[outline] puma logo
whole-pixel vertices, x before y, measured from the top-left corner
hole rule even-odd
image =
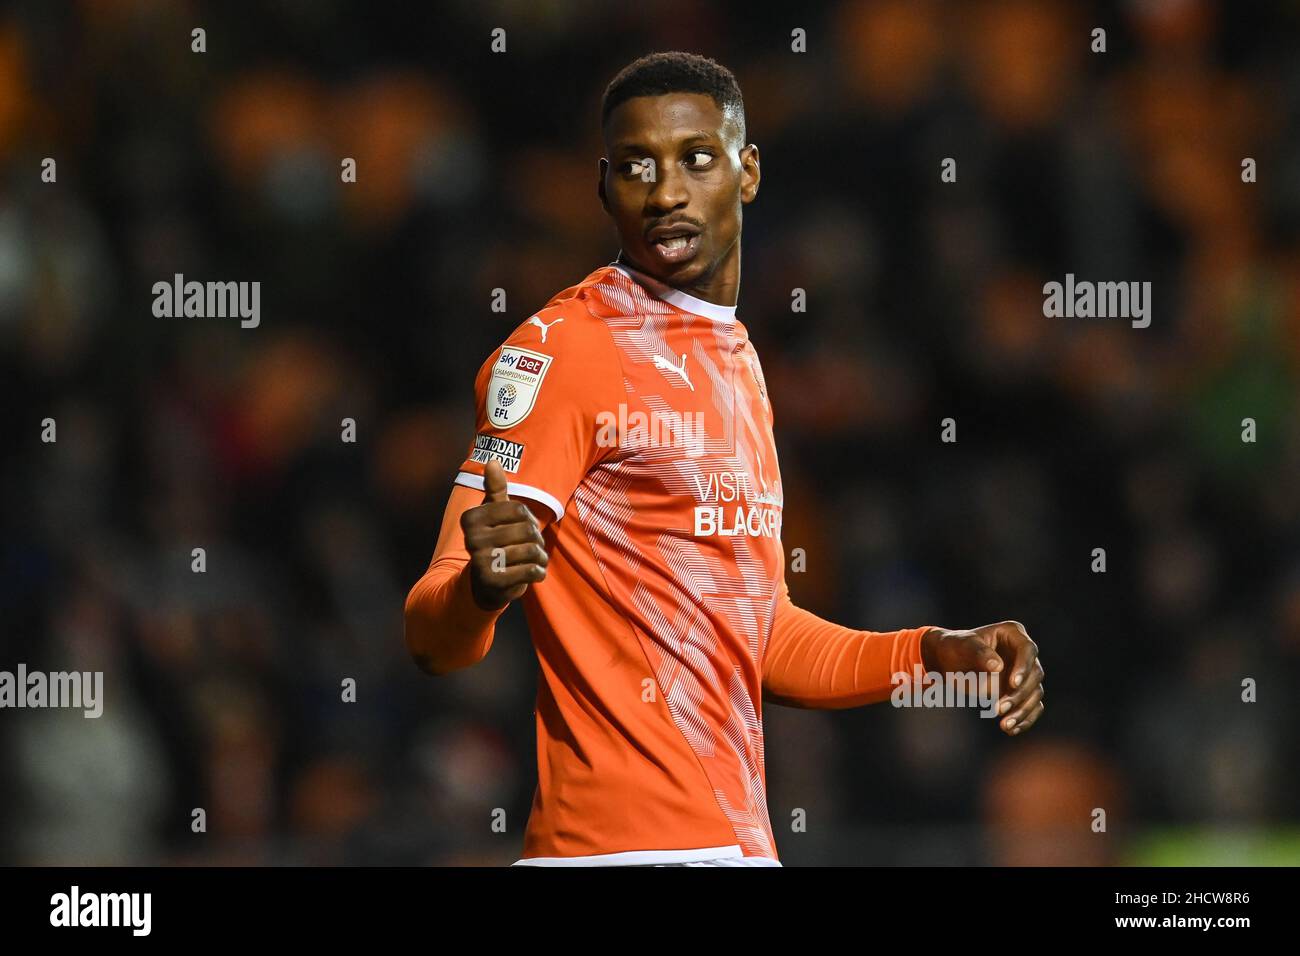
[[[664,358],[660,355],[656,354],[652,356],[653,362],[656,367],[662,370],[675,372],[683,379],[692,392],[694,388],[686,371],[686,353],[681,354],[681,366],[676,365]]]
[[[535,315],[529,318],[529,323],[538,327],[541,331],[541,343],[545,345],[547,333],[550,327],[563,321],[563,317],[558,318],[548,324],[542,323],[539,317]]]

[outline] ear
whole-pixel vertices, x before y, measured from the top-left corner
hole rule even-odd
[[[761,176],[758,147],[754,144],[749,144],[740,151],[741,170],[741,181],[740,196],[742,204],[748,204],[756,197],[760,184]]]
[[[598,160],[598,174],[597,191],[603,208],[608,215],[610,211],[605,190],[605,178],[609,165],[607,159],[603,157]]]

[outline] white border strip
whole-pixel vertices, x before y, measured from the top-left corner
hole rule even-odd
[[[509,494],[528,498],[539,502],[549,507],[555,515],[557,520],[562,519],[564,515],[564,507],[557,498],[545,491],[531,486],[507,481],[507,490]],[[484,480],[482,476],[461,471],[457,474],[454,483],[482,491],[484,488]]]
[[[722,322],[735,322],[736,305],[725,306],[700,299],[667,285],[663,282],[619,262],[614,262],[610,264],[630,279],[642,285],[654,295],[664,301],[688,312]]]
[[[631,851],[585,856],[563,857],[539,857],[520,859],[513,866],[606,866],[694,862],[724,858],[729,859],[744,858],[739,844],[719,847],[678,850],[655,850]]]

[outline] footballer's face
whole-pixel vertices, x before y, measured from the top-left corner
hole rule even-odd
[[[734,304],[739,280],[741,207],[755,198],[759,183],[758,149],[742,143],[738,118],[722,110],[708,94],[673,93],[631,98],[611,111],[604,128],[606,156],[600,160],[598,193],[619,234],[624,258],[630,265],[674,287],[722,304]]]

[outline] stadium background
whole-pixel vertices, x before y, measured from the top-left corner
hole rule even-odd
[[[807,550],[807,572],[790,575],[795,601],[839,622],[875,630],[1020,619],[1043,648],[1050,707],[1031,735],[1011,741],[972,712],[766,709],[769,806],[785,863],[1029,863],[1298,862],[1300,629],[1300,63],[1296,3],[879,2],[790,7],[776,17],[743,3],[454,3],[389,10],[339,3],[29,2],[0,13],[0,382],[4,427],[0,668],[105,670],[105,713],[0,713],[0,860],[23,863],[508,863],[517,857],[534,781],[532,718],[535,666],[520,610],[510,610],[483,665],[444,679],[421,676],[402,646],[401,600],[428,563],[451,480],[471,432],[472,374],[501,337],[551,295],[614,257],[618,246],[595,197],[599,93],[616,70],[642,52],[680,48],[712,55],[737,73],[766,178],[746,216],[740,315],[753,332],[772,393],[786,494],[785,546]],[[1153,282],[1153,322],[1043,318],[1041,285],[1070,271],[1081,279]],[[154,318],[151,286],[172,277],[262,282],[262,320]],[[957,419],[958,443],[940,444],[939,421]],[[1259,702],[1240,703],[1242,678],[1258,680]],[[809,53],[790,52],[792,28],[807,29]],[[1109,809],[1107,834],[1087,827],[1096,806]],[[39,181],[43,157],[57,158],[57,184]],[[1091,573],[1092,548],[1107,548],[1108,573]],[[940,183],[939,162],[957,159],[958,182]],[[338,181],[345,156],[358,160],[358,182]],[[357,679],[358,702],[340,703],[342,678]],[[1107,29],[1107,53],[1088,52],[1095,26]],[[190,832],[192,807],[207,809],[207,833]],[[357,419],[358,442],[340,441],[341,418]],[[808,312],[790,312],[792,288],[807,289]],[[1245,416],[1258,420],[1258,443],[1239,440]],[[39,441],[44,417],[57,419],[57,444]],[[492,28],[506,29],[507,53],[489,52]],[[208,572],[190,573],[195,546],[207,548]],[[1240,181],[1245,156],[1258,160],[1259,182]],[[193,27],[207,30],[207,53],[190,52]],[[507,315],[489,310],[496,287],[509,294]],[[807,833],[789,832],[794,809],[807,811]]]

